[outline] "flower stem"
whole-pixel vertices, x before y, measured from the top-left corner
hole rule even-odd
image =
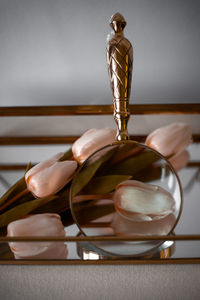
[[[105,200],[110,199],[112,199],[113,195],[111,194],[104,194],[100,195],[79,195],[74,197],[73,199],[73,203],[78,203],[89,200],[96,200],[107,199]]]
[[[0,211],[4,209],[9,206],[9,205],[13,203],[26,194],[30,192],[29,191],[27,188],[25,189],[16,195],[8,201],[4,203],[1,205],[0,206]]]

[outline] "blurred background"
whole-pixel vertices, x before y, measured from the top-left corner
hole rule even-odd
[[[0,0],[0,113],[3,106],[75,105],[102,104],[112,104],[112,96],[107,72],[106,53],[107,36],[112,32],[109,23],[110,18],[114,13],[119,12],[125,17],[127,24],[125,35],[132,43],[134,51],[132,90],[130,104],[200,103],[200,0],[62,0]],[[78,136],[88,129],[93,128],[116,127],[112,116],[28,116],[5,116],[0,119],[0,196],[25,173],[26,164],[30,161],[34,164],[46,159],[58,152],[67,150],[69,146],[61,139],[67,136]],[[194,143],[189,147],[190,157],[190,164],[188,168],[180,171],[179,174],[183,187],[185,199],[183,213],[175,233],[198,234],[200,225],[199,213],[200,207],[199,197],[200,191],[200,171],[199,167],[200,143]],[[133,135],[141,135],[145,136],[157,128],[177,121],[187,123],[191,126],[193,134],[200,136],[200,121],[199,114],[193,114],[161,115],[154,115],[137,115],[132,117],[129,123],[129,133]],[[42,137],[59,137],[61,141],[56,144],[43,141],[31,143],[32,136],[36,140]],[[199,248],[194,248],[192,255],[199,255]],[[181,248],[179,255],[184,255]]]
[[[107,35],[112,31],[109,25],[109,20],[112,14],[119,12],[124,15],[127,22],[125,33],[126,37],[132,42],[134,50],[134,64],[131,103],[177,103],[200,102],[200,0],[194,0],[106,0],[33,0],[0,0],[0,106],[39,105],[66,105],[89,104],[112,104],[112,98],[108,78],[105,52]]]

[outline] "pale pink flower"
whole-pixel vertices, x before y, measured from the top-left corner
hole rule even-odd
[[[167,235],[171,231],[175,224],[176,220],[175,216],[173,214],[169,214],[165,217],[161,219],[149,221],[142,221],[138,222],[138,221],[131,220],[123,216],[116,212],[114,215],[111,225],[115,235],[120,236],[141,236],[162,235]]]
[[[169,192],[158,186],[153,185],[133,180],[128,180],[119,184],[116,188],[113,199],[115,207],[117,212],[128,219],[139,222],[157,220],[161,219],[174,212],[174,206],[175,202],[172,196]]]
[[[94,128],[87,131],[78,139],[76,141],[73,145],[72,148],[73,155],[76,160],[81,164],[92,154],[96,151],[105,146],[111,144],[115,141],[116,134],[116,130],[111,128],[100,129],[96,129]]]
[[[186,149],[186,148],[192,141],[192,134],[191,129],[187,124],[183,123],[171,123],[173,124],[163,127],[161,127],[157,129],[147,136],[147,138],[145,142],[146,145],[158,151],[159,152],[164,156],[168,157],[181,152]]]
[[[63,155],[63,153],[59,153],[50,159],[40,163],[35,166],[28,171],[25,175],[25,179],[27,186],[28,190],[33,193],[34,196],[40,198],[46,197],[57,193],[61,189],[71,180],[76,170],[77,166],[77,162],[72,160],[68,161],[58,161]]]
[[[7,228],[7,236],[10,237],[20,236],[30,237],[52,236],[65,237],[65,232],[64,227],[58,214],[44,213],[46,214],[42,214],[30,215],[22,219],[14,221],[9,224]],[[35,259],[66,259],[68,251],[66,245],[62,242],[9,242],[10,249],[14,254],[15,258]]]
[[[179,152],[177,153],[169,159],[169,161],[172,165],[175,170],[178,171],[185,167],[187,164],[189,160],[190,156],[188,151],[186,150],[181,151],[183,152]]]

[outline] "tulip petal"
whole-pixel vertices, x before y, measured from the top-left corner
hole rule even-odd
[[[59,215],[55,214],[46,213],[46,214],[29,215],[27,217],[10,223],[7,228],[7,237],[24,236],[65,236],[65,231]],[[45,253],[49,255],[49,252],[56,246],[56,242],[10,242],[9,245],[12,251],[17,258],[37,256],[38,255],[44,255]],[[62,243],[57,243],[57,251],[61,246],[61,252],[65,251],[64,250],[63,245],[66,249],[66,246]]]
[[[190,156],[188,151],[186,150],[183,151],[178,153],[177,153],[169,159],[169,161],[172,165],[175,170],[178,171],[185,167],[187,164],[189,160]]]
[[[28,180],[29,177],[32,176],[37,173],[41,170],[42,170],[49,167],[60,159],[64,154],[65,153],[62,152],[58,153],[49,159],[42,162],[41,162],[33,167],[27,172],[26,172],[25,176],[25,180]]]
[[[150,222],[145,220],[143,221],[138,222],[137,220],[130,220],[121,216],[120,214],[116,213],[115,214],[111,225],[115,234],[118,236],[132,236],[130,235],[138,236],[142,236],[161,235],[165,235],[169,234],[175,223],[176,219],[174,215],[170,214],[163,218],[158,220],[154,220]]]
[[[55,194],[67,184],[71,179],[77,167],[77,163],[74,161],[59,161],[59,159],[65,154],[61,152],[55,155],[50,159],[40,163],[35,166],[28,171],[25,175],[25,179],[28,189],[35,197],[40,198],[47,197],[51,195]]]
[[[26,179],[27,181],[27,186],[30,191],[37,197],[40,198],[47,197],[47,196],[55,194],[68,183],[71,179],[77,167],[77,162],[73,161],[63,161],[61,162],[56,162],[49,166],[49,167],[42,169],[38,172],[31,176]]]
[[[96,151],[103,147],[112,143],[115,141],[116,134],[116,130],[111,128],[100,129],[96,129],[94,128],[87,131],[73,144],[72,149],[73,155],[76,160],[81,164],[92,154]]]
[[[37,260],[49,259],[53,260],[58,259],[62,259],[62,260],[67,258],[68,252],[67,246],[63,243],[55,242],[44,251],[34,255],[31,255],[28,251],[24,256],[23,254],[19,255],[15,253],[14,254],[15,259],[22,259]]]
[[[161,219],[169,214],[173,213],[174,209],[174,200],[171,194],[162,188],[154,185],[148,184],[133,180],[128,180],[123,182],[118,185],[116,190],[114,194],[114,198],[115,207],[119,214],[129,219],[136,221],[149,221]]]
[[[145,144],[161,153],[164,156],[169,156],[173,155],[178,152],[181,152],[191,143],[192,139],[192,134],[191,129],[187,124],[183,123],[171,123],[173,124],[163,127],[159,128],[152,132],[147,138]]]

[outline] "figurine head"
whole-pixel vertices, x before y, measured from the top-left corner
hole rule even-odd
[[[123,32],[124,27],[125,29],[126,23],[126,22],[124,18],[120,13],[118,13],[114,14],[111,18],[110,23],[110,25],[113,29],[115,33],[119,33]]]

